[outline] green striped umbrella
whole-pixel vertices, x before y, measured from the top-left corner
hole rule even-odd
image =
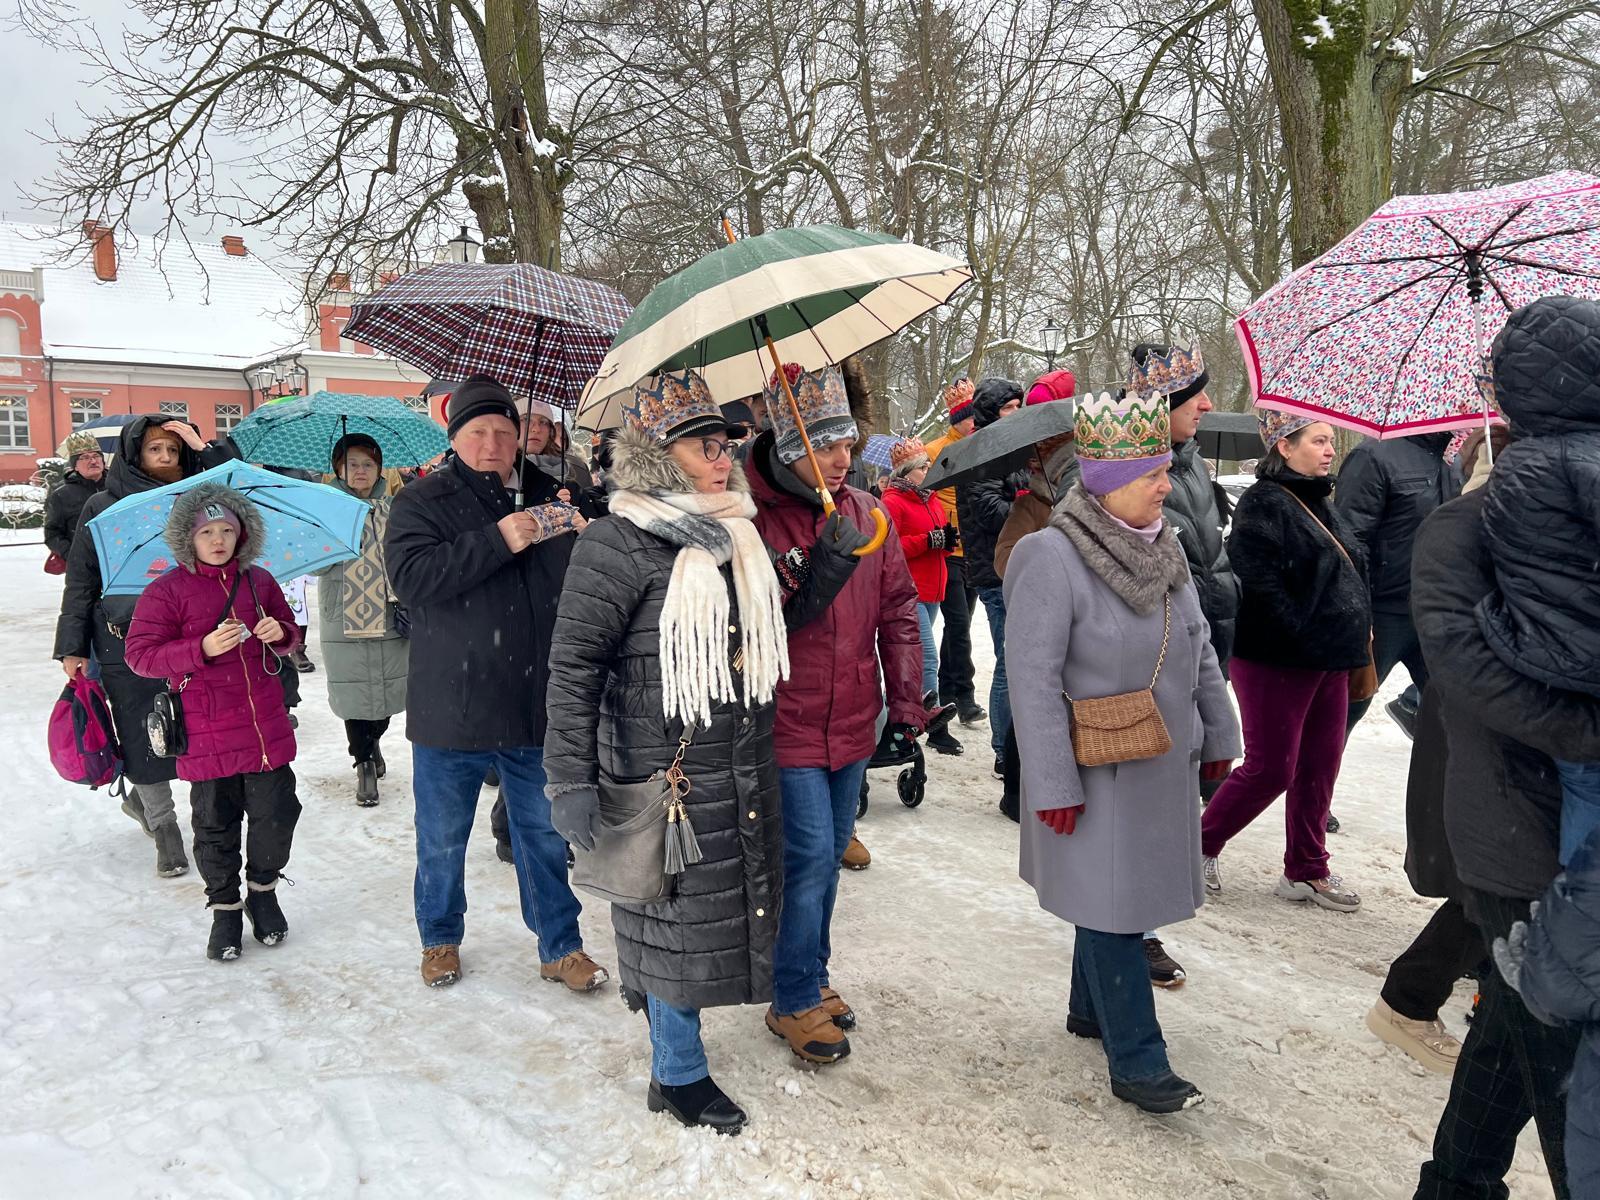
[[[972,275],[965,262],[882,233],[861,232],[828,224],[774,231],[720,248],[656,286],[623,324],[593,379],[586,386],[576,421],[593,429],[618,425],[635,383],[664,369],[693,368],[703,376],[716,400],[724,402],[759,393],[774,369],[764,347],[764,330],[769,330],[782,360],[815,370],[892,336],[918,317],[947,301]]]

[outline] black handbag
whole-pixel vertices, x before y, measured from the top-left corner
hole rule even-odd
[[[182,693],[193,676],[186,673],[176,688],[169,687],[156,694],[152,709],[145,717],[147,740],[152,756],[159,758],[175,758],[186,754],[188,749],[182,699]],[[241,567],[230,587],[224,607],[218,619],[218,626],[230,615],[240,582],[247,569]]]
[[[671,899],[678,874],[702,858],[684,800],[693,786],[682,770],[682,760],[693,739],[694,726],[686,727],[671,765],[640,782],[611,781],[602,772],[599,779],[599,820],[592,852],[573,845],[574,865],[571,884],[612,903],[651,904]]]

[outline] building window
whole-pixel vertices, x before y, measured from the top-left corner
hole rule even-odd
[[[97,396],[70,396],[70,416],[71,424],[75,428],[89,421],[97,420],[103,416],[103,400]]]
[[[171,416],[188,419],[189,411],[187,402],[177,401],[160,401],[158,407],[158,415]]]
[[[26,396],[0,395],[0,450],[25,450],[30,448],[28,413],[28,401]]]
[[[402,401],[407,408],[424,414],[428,414],[428,398],[424,396],[407,396],[402,398]]]
[[[20,338],[20,323],[16,318],[8,316],[0,316],[0,358],[13,358],[21,355]]]
[[[217,436],[221,437],[231,432],[243,420],[243,407],[239,404],[219,404],[215,405],[215,423]]]

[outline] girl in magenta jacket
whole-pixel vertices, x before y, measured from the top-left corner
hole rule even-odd
[[[126,641],[127,664],[141,676],[164,679],[180,695],[186,744],[177,764],[179,777],[190,782],[195,861],[204,881],[213,921],[207,956],[224,962],[240,956],[243,914],[249,915],[256,940],[274,946],[287,935],[287,923],[275,896],[276,883],[287,860],[300,807],[291,768],[297,747],[276,675],[297,641],[297,628],[281,591],[267,570],[251,563],[264,549],[264,525],[254,504],[234,490],[208,483],[177,498],[163,536],[179,565],[150,584],[137,602]],[[241,900],[239,872],[242,841],[248,894]]]

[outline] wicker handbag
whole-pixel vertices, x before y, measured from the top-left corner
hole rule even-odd
[[[1369,632],[1369,644],[1366,664],[1350,670],[1348,676],[1348,697],[1351,702],[1363,702],[1371,699],[1377,694],[1379,683],[1373,653],[1374,635]],[[1307,514],[1329,538],[1348,563],[1355,569],[1353,560],[1335,535],[1296,494],[1285,487],[1286,492],[1305,510]]]
[[[1152,693],[1170,646],[1171,618],[1171,592],[1164,598],[1164,629],[1161,649],[1150,686],[1140,690],[1102,698],[1076,700],[1063,690],[1071,712],[1071,739],[1076,761],[1083,766],[1102,766],[1160,757],[1172,749],[1171,738]]]

